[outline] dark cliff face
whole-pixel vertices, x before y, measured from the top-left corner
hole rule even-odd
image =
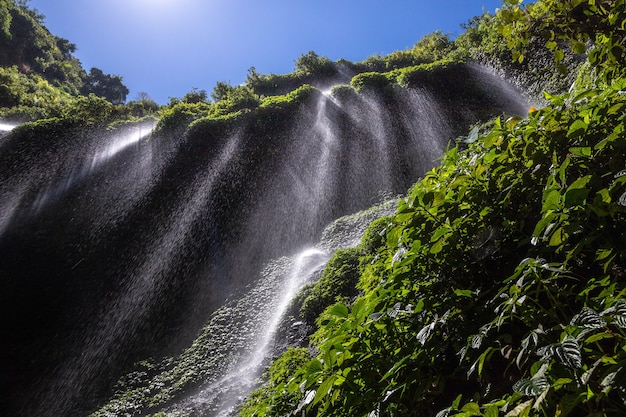
[[[323,227],[335,218],[371,206],[383,196],[402,193],[436,162],[446,145],[478,120],[504,112],[517,115],[525,110],[524,103],[507,85],[478,67],[454,66],[415,81],[412,89],[390,85],[381,90],[353,91],[331,97],[315,91],[299,104],[260,108],[225,121],[197,123],[180,136],[159,135],[128,142],[119,135],[90,131],[58,122],[13,132],[0,143],[0,197],[5,215],[0,226],[1,323],[3,336],[2,409],[13,415],[84,415],[108,397],[111,384],[136,360],[173,354],[190,343],[211,312],[248,285],[266,260],[290,253],[318,239]]]

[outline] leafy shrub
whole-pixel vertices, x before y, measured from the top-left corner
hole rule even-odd
[[[394,72],[398,84],[406,88],[417,88],[435,84],[437,79],[440,75],[439,70],[443,70],[454,67],[459,68],[463,66],[463,64],[458,64],[448,60],[443,60],[431,63],[419,65],[402,69],[398,71]]]
[[[352,98],[356,97],[356,93],[355,89],[351,86],[345,85],[337,85],[332,88],[330,93],[334,97],[341,101],[348,100]]]
[[[411,48],[410,52],[414,56],[417,63],[430,63],[448,58],[449,55],[456,46],[450,39],[449,35],[445,34],[440,31],[436,31],[426,35],[421,39]]]
[[[373,256],[379,248],[383,246],[385,239],[386,229],[391,225],[392,218],[388,216],[384,216],[375,220],[367,227],[359,245],[365,255]]]
[[[20,72],[14,65],[13,67],[0,68],[0,107],[5,107],[2,111],[6,113],[11,112],[15,116],[24,116],[29,119],[31,114],[40,115],[44,117],[52,117],[60,115],[60,109],[74,99],[69,94],[58,88],[53,86],[39,75],[33,74],[26,75]],[[9,108],[19,108],[24,110],[15,109],[10,112]],[[32,110],[25,110],[29,108]]]
[[[300,311],[300,316],[310,324],[314,324],[315,320],[322,312],[326,307],[334,303],[337,297],[351,297],[356,295],[356,285],[360,276],[359,261],[362,251],[360,248],[350,248],[337,250],[328,262],[321,276],[304,301]]]
[[[289,383],[296,371],[307,362],[309,361],[310,357],[308,350],[303,348],[290,348],[269,367],[269,380],[268,384],[252,392],[240,410],[241,417],[282,416],[295,408],[301,399],[301,394],[297,392],[289,393],[284,391],[284,387]],[[267,401],[268,394],[273,396],[271,401]]]
[[[382,73],[374,72],[368,72],[359,74],[352,78],[351,82],[351,86],[358,92],[371,91],[375,90],[380,91],[391,85],[391,82],[388,76]]]
[[[181,129],[186,129],[191,122],[195,120],[208,115],[212,110],[212,105],[203,102],[197,103],[190,103],[180,102],[169,107],[163,110],[159,121],[156,130],[160,132],[171,131],[175,131]]]
[[[79,61],[72,55],[76,46],[63,39],[52,35],[43,25],[43,16],[34,9],[30,9],[24,4],[20,4],[13,1],[3,1],[0,7],[0,13],[3,17],[1,26],[5,29],[0,31],[0,66],[6,67],[17,66],[24,74],[36,74],[44,78],[52,85],[75,96],[83,83],[86,74]]]
[[[226,92],[224,92],[224,98],[215,103],[213,110],[214,115],[218,116],[236,112],[245,109],[252,109],[257,107],[260,105],[261,101],[260,97],[254,93],[252,89],[246,86],[238,86],[236,87],[232,87]]]
[[[295,62],[296,72],[305,75],[323,76],[335,74],[336,70],[335,66],[332,61],[326,57],[320,56],[313,51],[309,51],[309,52],[300,56]]]

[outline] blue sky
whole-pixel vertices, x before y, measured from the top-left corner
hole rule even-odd
[[[343,58],[352,61],[361,61],[374,54],[385,55],[394,51],[409,48],[423,36],[438,29],[455,37],[462,32],[460,25],[485,10],[491,13],[502,4],[501,0],[215,0],[30,0],[29,5],[45,15],[45,24],[51,32],[77,45],[76,55],[86,69],[97,67],[107,73],[121,75],[126,86],[130,89],[128,100],[136,99],[139,92],[146,92],[161,105],[169,102],[169,97],[181,97],[193,88],[204,89],[210,94],[217,81],[225,81],[235,85],[245,81],[248,68],[253,66],[262,74],[293,72],[295,59],[311,50],[332,60]]]

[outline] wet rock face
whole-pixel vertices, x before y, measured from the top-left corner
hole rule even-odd
[[[466,132],[466,126],[488,114],[517,113],[520,107],[517,97],[490,75],[460,67],[413,89],[396,86],[386,92],[349,93],[339,97],[315,92],[297,105],[258,109],[230,122],[217,122],[179,136],[144,136],[130,130],[126,135],[91,131],[53,121],[31,129],[19,129],[0,139],[0,292],[0,322],[3,332],[2,352],[9,366],[0,372],[2,407],[9,415],[40,416],[87,414],[109,399],[116,380],[141,359],[176,355],[191,345],[215,312],[244,296],[259,280],[260,272],[270,260],[296,254],[319,243],[325,226],[338,217],[370,207],[385,196],[401,194],[428,169],[434,165],[449,141]],[[295,316],[282,327],[287,343],[299,344],[309,330]],[[327,252],[339,246],[330,243],[320,248]]]

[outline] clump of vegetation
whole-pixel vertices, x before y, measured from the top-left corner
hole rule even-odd
[[[73,55],[77,46],[64,39],[53,35],[44,27],[44,17],[35,9],[28,8],[28,1],[0,0],[0,17],[2,24],[0,31],[0,117],[4,119],[23,121],[63,117],[67,108],[79,109],[82,104],[93,107],[93,99],[84,100],[92,94],[120,107],[114,111],[122,117],[142,117],[155,111],[153,106],[146,107],[144,101],[141,107],[135,104],[130,108],[123,107],[129,90],[123,84],[121,76],[108,74],[97,68],[92,68],[88,74],[82,67],[80,62]],[[79,113],[90,113],[92,109],[83,109]]]
[[[539,26],[546,42],[559,64],[564,56],[558,50],[566,43],[577,52],[583,51],[579,42],[593,42],[589,61],[595,81],[583,89],[562,95],[545,95],[547,107],[531,110],[527,118],[497,118],[488,132],[481,134],[477,128],[465,139],[464,150],[452,147],[439,165],[412,188],[384,229],[384,239],[362,271],[358,286],[364,293],[353,301],[345,299],[328,307],[317,320],[318,330],[312,338],[313,358],[290,374],[279,391],[300,400],[288,410],[272,411],[279,392],[271,389],[243,407],[242,415],[422,416],[567,416],[587,415],[618,416],[626,413],[626,248],[624,244],[626,225],[626,145],[622,138],[626,127],[626,83],[620,43],[624,30],[610,22],[626,20],[625,12],[594,1],[558,2],[540,0],[522,10],[515,0],[498,16],[501,32],[521,58],[526,39],[516,31]],[[341,276],[341,264],[333,267]]]
[[[273,362],[269,369],[267,378],[268,383],[250,395],[247,402],[252,405],[258,401],[259,407],[271,407],[271,410],[264,410],[274,415],[283,415],[296,408],[302,396],[296,392],[286,393],[284,387],[289,384],[291,376],[294,372],[310,360],[309,350],[302,348],[290,348],[279,358]],[[257,415],[254,405],[240,412],[242,417],[251,417]],[[265,400],[269,396],[273,396],[273,401],[269,402]]]

